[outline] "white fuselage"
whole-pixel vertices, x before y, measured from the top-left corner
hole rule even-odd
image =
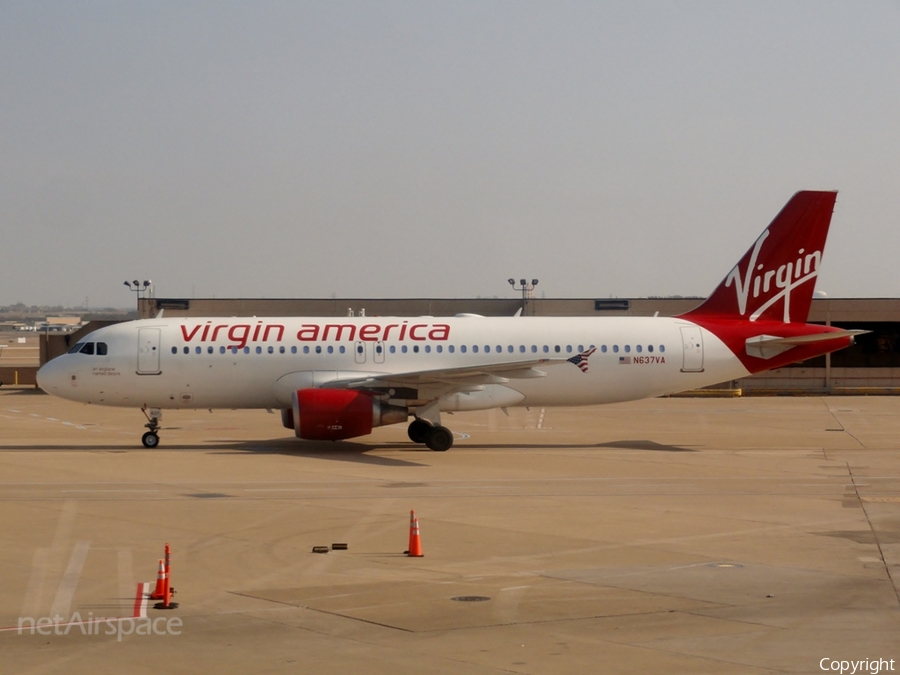
[[[509,363],[512,373],[501,377],[486,375],[477,383],[470,375],[466,385],[440,396],[440,383],[425,386],[439,392],[441,410],[470,410],[509,406],[587,405],[639,399],[696,388],[748,375],[748,371],[722,341],[709,331],[685,319],[629,317],[614,318],[468,317],[369,318],[165,318],[134,321],[99,329],[78,343],[104,343],[92,353],[67,353],[43,366],[38,382],[49,394],[100,405],[163,408],[291,408],[291,394],[299,388],[327,386],[329,382],[353,378],[490,368]],[[596,347],[583,365],[565,361]]]

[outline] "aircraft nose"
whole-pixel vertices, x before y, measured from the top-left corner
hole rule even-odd
[[[59,362],[61,359],[57,358],[48,362],[38,369],[36,380],[39,388],[48,393],[58,393],[62,385],[65,376]]]

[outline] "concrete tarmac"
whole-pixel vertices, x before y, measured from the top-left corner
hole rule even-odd
[[[519,673],[834,673],[832,662],[870,660],[884,659],[879,672],[900,670],[900,398],[657,399],[602,407],[493,411],[444,417],[458,439],[449,453],[434,453],[408,442],[404,426],[383,428],[352,443],[299,442],[266,411],[165,411],[159,449],[141,447],[141,412],[86,406],[34,393],[0,390],[0,661],[3,673]],[[154,582],[165,542],[171,543],[176,610],[146,609],[146,619],[134,617],[137,582]],[[409,510],[419,517],[424,558],[407,558]],[[313,546],[347,543],[348,550],[311,553]],[[124,621],[84,624],[99,617]]]

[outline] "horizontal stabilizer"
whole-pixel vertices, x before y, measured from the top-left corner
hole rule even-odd
[[[795,346],[843,338],[852,338],[858,335],[870,332],[865,330],[843,330],[830,332],[787,337],[782,337],[766,335],[761,335],[749,338],[744,342],[747,354],[756,358],[769,359],[788,350]]]

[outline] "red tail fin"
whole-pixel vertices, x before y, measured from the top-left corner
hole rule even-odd
[[[742,258],[704,303],[684,316],[685,318],[718,317],[756,321],[760,319],[787,323],[806,322],[837,194],[836,192],[804,191],[795,194]]]

